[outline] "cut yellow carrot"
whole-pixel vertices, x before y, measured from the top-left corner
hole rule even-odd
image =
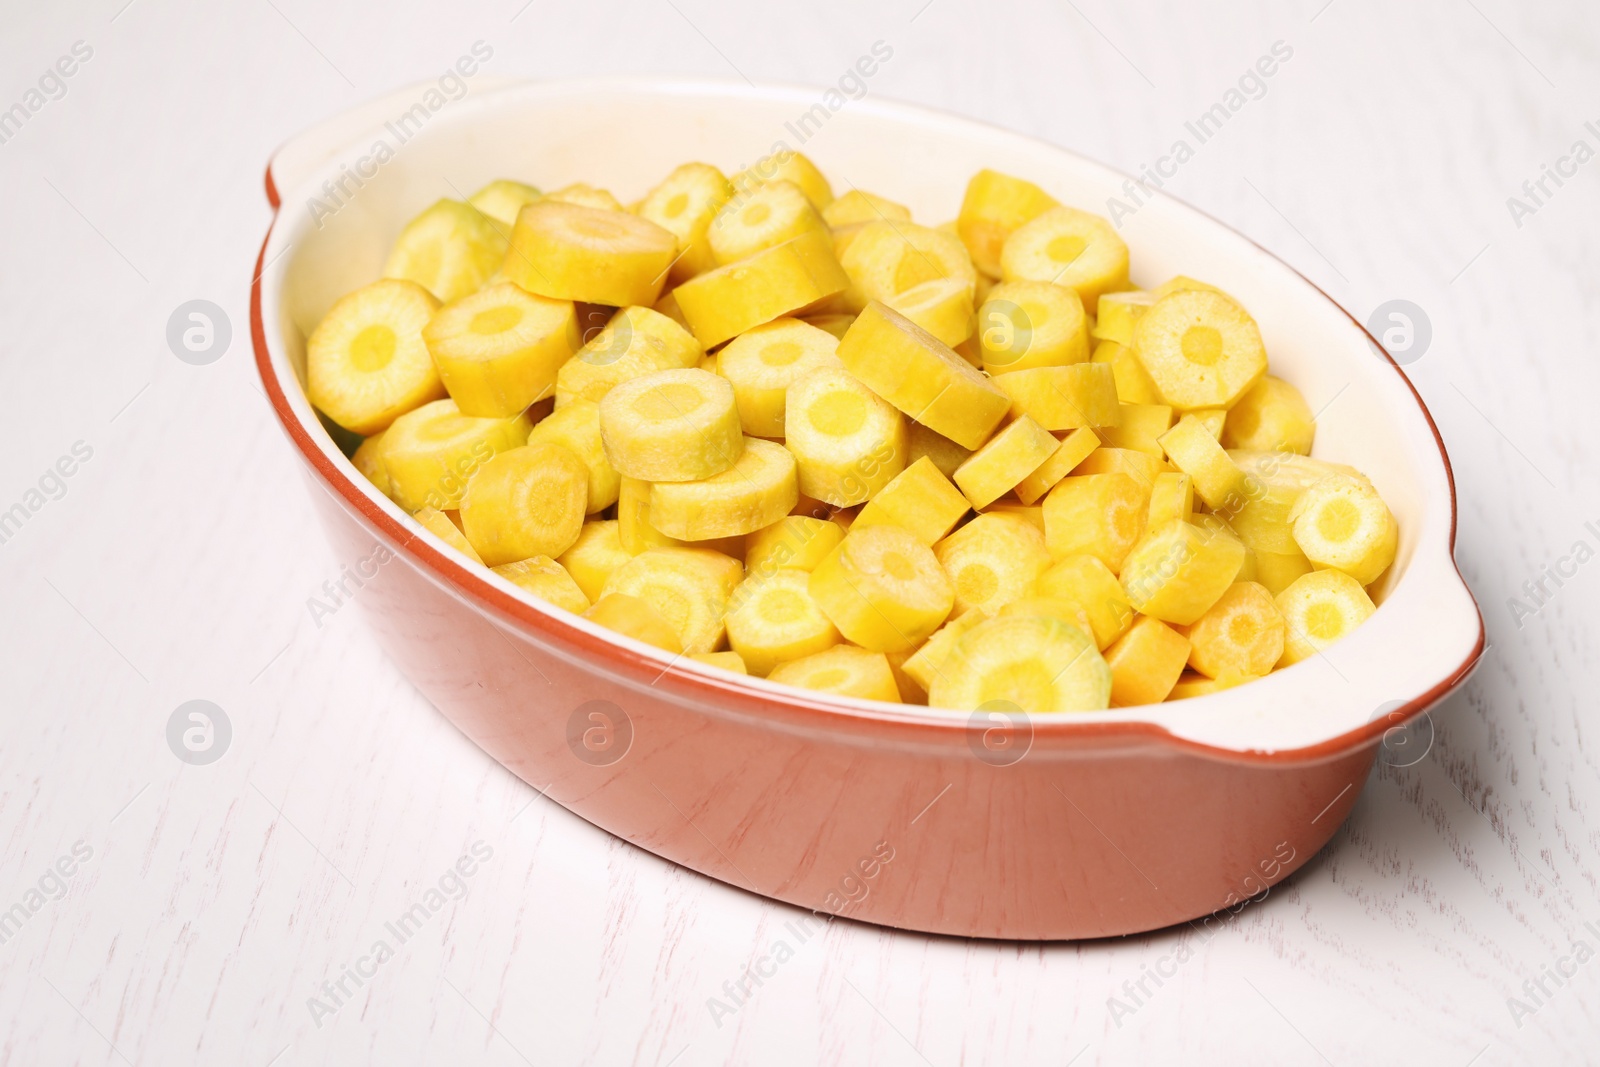
[[[957,345],[952,346],[952,350],[971,366],[982,370],[982,352],[981,345],[978,341],[976,334]]]
[[[885,305],[874,301],[860,314],[839,344],[837,355],[854,376],[909,417],[967,448],[976,448],[984,443],[1010,407],[1010,398],[942,342]]]
[[[413,513],[412,518],[431,533],[473,562],[482,565],[483,561],[476,551],[466,539],[460,530],[443,511],[430,507],[423,507]]]
[[[1099,302],[1093,337],[1101,341],[1112,341],[1122,345],[1131,345],[1135,325],[1138,319],[1154,302],[1156,298],[1152,293],[1138,290],[1103,294]]]
[[[1048,430],[1069,430],[1084,427],[1114,427],[1121,416],[1113,375],[1107,365],[1091,363],[1080,363],[1068,366],[1036,368],[1005,373],[994,377],[993,382],[1009,399],[1012,416],[1028,416]]]
[[[1301,495],[1312,486],[1333,475],[1342,475],[1355,480],[1362,480],[1362,475],[1353,468],[1321,461],[1287,452],[1260,452],[1233,450],[1227,454],[1245,475],[1246,483],[1243,502],[1223,516],[1244,542],[1257,552],[1303,554],[1294,538],[1292,512]]]
[[[1037,578],[1050,566],[1051,558],[1042,533],[1030,523],[1011,515],[985,514],[979,516],[934,546],[934,553],[954,592],[953,613],[959,615],[976,608],[994,615],[1006,604],[1028,594]]]
[[[684,333],[692,337],[692,331],[677,302],[675,291],[669,290],[662,295],[653,306],[652,310],[670,319],[683,329]],[[707,355],[703,359],[714,361],[715,356]],[[700,344],[696,343],[697,349]]]
[[[1084,611],[1076,603],[1061,599],[1029,595],[1009,602],[997,613],[1001,617],[1022,617],[1054,619],[1074,626],[1094,641],[1093,627]]]
[[[1210,284],[1185,275],[1177,275],[1151,290],[1152,294],[1158,299],[1171,293],[1182,291],[1201,291],[1215,293],[1233,299],[1226,292],[1219,288]]]
[[[365,436],[385,430],[396,417],[424,403],[444,397],[446,392],[421,334],[440,303],[430,292],[414,282],[386,278],[352,292],[335,303],[307,341],[307,395],[312,404],[343,428]]]
[[[489,183],[470,196],[467,202],[474,208],[500,225],[508,235],[515,223],[516,217],[522,206],[540,198],[541,192],[533,186],[507,179],[500,179]]]
[[[884,298],[884,303],[948,345],[953,346],[961,343],[973,334],[974,326],[974,307],[971,287],[962,278],[940,278],[921,283]]]
[[[734,591],[726,621],[729,643],[742,657],[750,673],[765,677],[779,664],[816,654],[840,643],[840,634],[812,597],[808,589],[809,573],[800,570],[782,569],[763,574],[752,575]]]
[[[1044,530],[1043,507],[1038,505],[1025,505],[1004,498],[984,509],[983,514],[1011,515],[1028,523],[1043,534]]]
[[[834,199],[823,208],[822,217],[829,226],[834,228],[880,220],[911,222],[911,212],[905,206],[865,191],[853,189]]]
[[[1258,581],[1257,557],[1254,551],[1246,544],[1244,560],[1235,579],[1235,583],[1250,582],[1265,585]],[[1226,527],[1226,522],[1219,516],[1213,515],[1209,517],[1215,519],[1231,532],[1231,527]]]
[[[1082,301],[1074,290],[1042,281],[1013,281],[995,285],[987,294],[978,314],[976,328],[984,370],[995,375],[1044,367],[1063,366],[1085,362],[1090,359],[1087,320]]]
[[[827,226],[800,188],[789,181],[777,180],[762,184],[747,195],[736,197],[723,205],[709,224],[708,238],[713,257],[718,265],[733,263],[807,233],[820,234],[831,238]]]
[[[643,199],[639,207],[638,215],[672,233],[678,242],[676,256],[668,277],[668,285],[676,285],[717,265],[707,233],[714,217],[733,194],[732,185],[718,168],[702,163],[687,163],[675,169]]]
[[[1002,274],[1001,253],[1007,238],[1019,227],[1059,204],[1034,183],[986,169],[979,171],[968,183],[955,227],[977,267],[990,276],[998,277]]]
[[[1375,606],[1357,580],[1339,570],[1316,570],[1294,581],[1275,598],[1275,603],[1286,623],[1285,649],[1278,666],[1285,666],[1298,662],[1324,650],[1348,634],[1373,614]]]
[[[785,443],[798,462],[800,492],[840,508],[868,500],[904,469],[906,446],[905,422],[898,411],[844,368],[823,368],[807,374],[791,385],[786,400]]]
[[[1274,603],[1272,595],[1264,586],[1252,581],[1238,581],[1229,587],[1218,601],[1190,626],[1187,635],[1192,647],[1188,662],[1193,669],[1213,679],[1230,674],[1261,676],[1272,670],[1284,653],[1286,629],[1284,618]]]
[[[592,515],[617,502],[621,477],[605,454],[600,426],[599,405],[587,400],[574,400],[556,410],[536,424],[528,436],[528,443],[547,441],[562,445],[582,459],[589,471],[587,510]]]
[[[545,442],[501,452],[488,460],[470,477],[460,508],[464,534],[489,567],[541,555],[558,557],[575,543],[583,522],[589,473],[581,459],[563,446]]]
[[[838,339],[823,330],[795,318],[783,317],[745,332],[718,351],[716,371],[731,382],[744,432],[757,437],[782,437],[785,432],[786,395],[792,383],[812,371],[825,367],[843,367],[836,354]]]
[[[1116,342],[1102,341],[1095,347],[1092,359],[1095,363],[1106,363],[1112,367],[1116,390],[1120,401],[1129,404],[1161,404],[1162,398],[1156,385],[1130,348]]]
[[[655,608],[645,600],[635,596],[618,593],[611,593],[598,598],[584,616],[599,625],[676,655],[683,651],[682,644],[677,632]]]
[[[1162,472],[1156,476],[1152,489],[1147,520],[1148,526],[1154,527],[1172,519],[1190,520],[1194,512],[1194,491],[1192,478],[1187,474],[1180,472]]]
[[[1245,450],[1229,450],[1229,455],[1241,469],[1257,474],[1261,479],[1274,485],[1281,484],[1303,490],[1332,475],[1340,475],[1357,480],[1367,480],[1365,475],[1354,467],[1289,452],[1262,453]]]
[[[771,681],[843,696],[898,702],[900,695],[891,669],[885,654],[847,645],[839,645],[820,653],[779,665],[768,677]]]
[[[1182,410],[1230,406],[1266,374],[1267,357],[1256,323],[1239,305],[1220,293],[1185,289],[1162,297],[1140,318],[1135,329],[1133,351],[1159,390],[1164,402]]]
[[[458,507],[472,475],[493,456],[526,444],[530,428],[527,418],[519,413],[510,418],[476,418],[460,414],[453,400],[436,400],[397,418],[383,435],[383,464],[389,478],[393,499],[402,507],[413,511],[426,505],[442,511]]]
[[[619,542],[632,556],[651,548],[676,546],[684,543],[657,530],[651,521],[650,510],[651,483],[623,476],[620,481],[617,514]]]
[[[976,451],[956,471],[952,479],[975,508],[984,508],[1017,485],[1046,462],[1059,447],[1060,442],[1027,415],[1022,414]]]
[[[748,196],[762,185],[774,181],[788,181],[799,187],[818,211],[826,210],[834,198],[831,187],[826,178],[809,158],[798,152],[783,148],[759,160],[753,165],[735,174],[731,180],[740,197]]]
[[[972,609],[950,620],[933,634],[902,663],[901,668],[926,694],[931,688],[934,680],[941,673],[941,666],[960,636],[988,619],[990,614],[980,609]]]
[[[1129,250],[1110,223],[1098,215],[1061,205],[1044,212],[1019,227],[1007,238],[1001,256],[1001,276],[1005,281],[1030,280],[1047,282],[1076,290],[1088,312],[1095,313],[1101,293],[1123,291],[1128,285]]]
[[[691,655],[688,658],[706,665],[739,674],[750,674],[743,659],[738,653],[730,650],[726,651]]]
[[[1254,579],[1276,596],[1300,577],[1312,571],[1313,567],[1303,554],[1298,552],[1286,553],[1269,552],[1250,549],[1255,565]]]
[[[626,210],[612,193],[585,183],[577,182],[548,193],[541,199],[611,212],[622,212]]]
[[[580,346],[574,307],[569,301],[558,301],[536,296],[505,282],[474,293],[440,309],[423,330],[423,337],[446,388],[464,415],[503,417],[519,414],[535,401],[553,392],[558,370]]]
[[[889,665],[896,687],[899,701],[904,704],[925,706],[927,701],[926,692],[916,681],[903,670],[903,665],[916,651],[908,649],[883,654]]]
[[[911,422],[908,427],[908,438],[907,449],[908,465],[925,456],[931,460],[936,468],[947,478],[971,455],[971,451],[918,422]]]
[[[781,316],[801,312],[848,287],[849,279],[835,258],[829,235],[810,232],[741,260],[694,277],[673,290],[679,306],[701,344],[709,348]]]
[[[1191,477],[1194,491],[1211,510],[1231,514],[1242,506],[1247,486],[1243,472],[1230,458],[1217,441],[1192,414],[1185,414],[1174,427],[1161,435],[1159,442],[1172,464]]]
[[[1076,627],[1088,635],[1090,643],[1094,643],[1094,626],[1083,609],[1077,602],[1056,597],[1039,597],[1035,595],[1028,595],[1012,601],[999,610],[1002,616],[1018,616],[1041,619],[1058,619]]]
[[[1286,381],[1267,375],[1240,397],[1227,414],[1221,441],[1227,448],[1263,451],[1286,451],[1309,456],[1315,432],[1315,422],[1310,408],[1299,391]]]
[[[796,461],[784,446],[756,438],[746,438],[739,458],[731,468],[699,481],[675,482],[658,481],[650,487],[649,518],[656,530],[683,541],[697,541],[747,534],[769,526],[787,516],[798,499]]]
[[[814,599],[847,639],[870,650],[886,652],[912,648],[933,633],[949,615],[954,602],[954,591],[932,550],[907,531],[893,525],[877,525],[848,533],[842,543],[811,572],[809,588]]]
[[[1169,520],[1165,525],[1149,529],[1129,553],[1118,575],[1134,610],[1172,624],[1191,625],[1212,607],[1233,583],[1245,559],[1245,547],[1223,526],[1213,528],[1179,520]]]
[[[1054,558],[1060,559],[1079,554],[1088,554],[1096,557],[1115,573],[1120,571],[1129,552],[1144,531],[1149,495],[1139,483],[1122,472],[1091,475],[1075,475],[1062,479],[1045,498],[1043,509],[1047,544]]]
[[[613,388],[600,403],[599,416],[605,451],[613,466],[624,476],[643,480],[677,482],[707,479],[736,465],[745,447],[732,387],[727,380],[701,369],[661,370],[632,379]]]
[[[1257,462],[1255,457],[1272,455],[1236,451],[1228,453],[1245,475],[1244,499],[1222,515],[1245,544],[1258,554],[1271,553],[1304,557],[1293,537],[1293,525],[1290,516],[1294,504],[1309,485],[1299,479],[1296,472],[1289,472],[1271,460]]]
[[[623,307],[634,305],[650,306],[658,298],[678,248],[675,235],[649,221],[623,212],[583,206],[547,197],[521,208],[502,269],[506,279],[531,292],[546,297]]]
[[[966,710],[1000,707],[1028,712],[1045,713],[1102,710],[1110,705],[1111,672],[1088,636],[1078,627],[1056,619],[1037,616],[1009,616],[989,619],[957,638],[929,689],[929,706]]]
[[[416,282],[441,301],[453,301],[476,291],[499,269],[507,251],[506,229],[467,203],[442,198],[410,222],[400,234],[384,266],[383,277]]]
[[[867,224],[863,222],[836,227],[830,230],[835,255],[842,267],[851,244],[861,233]],[[846,290],[825,302],[826,310],[833,313],[856,313],[866,302],[860,290],[852,283]]]
[[[618,522],[614,520],[597,520],[585,522],[576,541],[558,560],[577,583],[587,598],[593,601],[598,600],[605,583],[613,572],[634,555],[622,546]]]
[[[1214,679],[1209,678],[1196,672],[1185,672],[1171,690],[1166,700],[1175,701],[1209,695],[1230,689],[1249,681],[1256,680],[1257,676],[1230,674]]]
[[[1185,636],[1158,619],[1140,615],[1126,632],[1104,651],[1104,657],[1112,673],[1111,702],[1117,706],[1136,706],[1159,703],[1166,699],[1181,677],[1191,649],[1190,643]]]
[[[620,592],[651,604],[675,631],[686,653],[716,652],[725,634],[724,616],[731,594],[741,580],[743,568],[739,561],[710,549],[673,547],[649,549],[620,566],[608,579],[601,598]]]
[[[1229,409],[1223,408],[1198,408],[1186,412],[1185,416],[1195,418],[1213,439],[1220,442],[1224,432],[1225,424]]]
[[[1097,557],[1086,554],[1076,554],[1061,559],[1039,574],[1032,586],[1032,594],[1069,604],[1076,611],[1081,611],[1091,628],[1097,647],[1103,649],[1122,636],[1133,622],[1133,613],[1125,592],[1111,570]]]
[[[555,397],[561,406],[577,398],[599,403],[612,388],[624,381],[661,370],[698,368],[705,354],[698,341],[672,319],[649,308],[636,306],[619,310],[558,371]]]
[[[1075,476],[1109,473],[1122,473],[1135,480],[1147,496],[1152,491],[1156,478],[1162,473],[1172,469],[1160,459],[1145,452],[1129,449],[1101,446],[1092,452],[1073,472]]]
[[[384,495],[393,498],[392,486],[386,470],[383,465],[381,451],[382,440],[386,430],[365,438],[350,458],[356,469]]]
[[[954,236],[908,222],[880,221],[866,223],[852,237],[840,256],[840,264],[850,277],[856,302],[861,306],[870,301],[886,302],[914,287],[930,281],[943,280],[960,282],[971,296],[976,284],[976,271],[962,242]]]
[[[538,597],[575,614],[581,614],[589,610],[591,603],[580,587],[562,565],[549,557],[542,555],[493,567],[495,573]]]
[[[1362,585],[1370,585],[1392,564],[1397,552],[1398,526],[1389,508],[1371,485],[1364,480],[1335,475],[1313,484],[1296,501],[1290,513],[1295,543],[1316,568],[1335,568],[1348,574]]]
[[[747,540],[745,563],[747,573],[751,576],[785,568],[811,572],[843,539],[845,531],[839,524],[828,519],[801,515],[790,515],[752,534]]]
[[[1136,450],[1148,453],[1158,459],[1164,458],[1165,454],[1158,439],[1173,426],[1173,411],[1169,406],[1158,404],[1130,404],[1122,401],[1119,405],[1119,419],[1116,426],[1104,428],[1100,434],[1104,444],[1110,447]]]
[[[747,536],[742,534],[721,537],[707,538],[697,540],[680,542],[683,547],[710,549],[737,560],[742,560],[746,550]]]
[[[864,227],[866,223],[856,223],[843,226],[831,228],[830,232],[833,238],[835,256],[842,261],[846,255],[849,245]],[[852,287],[828,302],[830,306],[840,312],[851,311],[860,307],[864,303],[859,292]]]
[[[1083,462],[1101,444],[1095,430],[1084,427],[1070,431],[1042,465],[1020,481],[1014,489],[1022,505],[1033,505]]]
[[[831,334],[836,340],[842,337],[854,320],[855,315],[842,313],[814,313],[806,316],[799,320]]]
[[[893,524],[908,530],[930,546],[947,536],[969,508],[968,500],[938,469],[930,458],[923,456],[908,466],[872,497],[857,516],[855,525],[862,528],[877,524]]]

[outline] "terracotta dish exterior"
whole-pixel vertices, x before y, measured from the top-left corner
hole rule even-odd
[[[816,125],[820,90],[663,81],[491,84],[479,77],[464,98],[436,109],[399,144],[393,120],[414,110],[428,86],[403,91],[305,132],[273,157],[266,182],[276,215],[256,265],[251,307],[252,342],[265,393],[304,465],[333,550],[341,561],[380,559],[359,600],[397,666],[458,728],[522,779],[585,819],[648,851],[733,885],[805,908],[911,930],[989,938],[1060,939],[1129,934],[1207,915],[1261,892],[1311,858],[1352,808],[1385,733],[1422,714],[1465,679],[1483,648],[1482,618],[1452,559],[1456,512],[1449,462],[1429,414],[1405,377],[1351,317],[1297,273],[1246,239],[1182,203],[1160,197],[1119,220],[1141,285],[1186,272],[1232,291],[1259,320],[1275,373],[1297,384],[1320,415],[1315,454],[1365,470],[1394,509],[1403,532],[1398,560],[1379,587],[1377,614],[1329,652],[1226,693],[1158,706],[994,722],[963,713],[826,697],[675,660],[539,601],[455,554],[365,482],[326,434],[303,394],[304,339],[337,297],[374,279],[403,223],[438,197],[461,198],[492,178],[516,177],[549,189],[583,179],[633,201],[681,161],[708,160],[731,173],[783,144],[807,153],[840,189],[866,188],[907,204],[929,225],[954,216],[968,176],[985,166],[1032,179],[1064,202],[1104,213],[1126,177],[1059,148],[965,119],[870,99],[850,102]]]

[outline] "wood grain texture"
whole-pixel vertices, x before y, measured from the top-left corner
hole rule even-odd
[[[202,4],[197,0],[112,0],[15,12],[0,42],[2,110],[81,39],[94,54],[0,151],[0,283],[3,509],[81,440],[94,454],[1,550],[0,910],[20,901],[78,841],[93,855],[0,949],[0,1064],[665,1064],[1538,1063],[1593,1062],[1600,1032],[1600,962],[1589,960],[1518,1021],[1506,1003],[1583,942],[1600,951],[1600,766],[1589,722],[1600,677],[1600,562],[1584,563],[1533,616],[1517,619],[1506,603],[1581,539],[1600,548],[1593,398],[1600,394],[1598,163],[1590,163],[1517,226],[1505,202],[1600,122],[1600,10],[1576,0],[1529,7],[1493,0],[1118,5],[1105,0],[743,5],[711,0],[588,4]],[[493,75],[547,78],[638,71],[828,85],[877,39],[894,47],[870,92],[961,112],[1051,140],[1132,171],[1154,160],[1276,40],[1294,50],[1267,86],[1167,186],[1282,255],[1358,316],[1399,297],[1427,310],[1432,347],[1409,368],[1450,446],[1460,498],[1459,561],[1482,603],[1492,647],[1467,689],[1433,712],[1432,750],[1414,767],[1379,766],[1335,839],[1297,876],[1226,922],[1109,942],[1039,946],[918,937],[836,920],[802,943],[788,927],[806,914],[706,880],[616,841],[528,789],[455,733],[377,652],[356,604],[314,621],[305,602],[349,560],[331,558],[248,361],[246,287],[267,212],[261,166],[277,142],[343,106],[442,71],[477,38],[494,46]],[[477,841],[493,854],[319,1026],[306,1002],[363,956]],[[165,348],[166,317],[194,297],[216,300],[232,317],[232,350],[208,367],[183,365]],[[195,697],[224,707],[235,732],[224,759],[186,767],[166,747],[168,715]],[[782,941],[794,952],[730,1015],[707,1008]]]

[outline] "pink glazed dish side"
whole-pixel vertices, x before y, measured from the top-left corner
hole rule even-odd
[[[251,339],[266,394],[298,457],[337,559],[392,556],[363,587],[362,609],[398,669],[461,731],[519,777],[578,815],[643,849],[737,887],[815,911],[903,929],[961,936],[1036,940],[1092,938],[1156,929],[1228,908],[1287,877],[1328,841],[1353,806],[1386,733],[1425,713],[1467,677],[1484,648],[1482,618],[1452,559],[1457,508],[1447,454],[1420,396],[1362,327],[1310,282],[1242,236],[1182,203],[1160,195],[1120,222],[1142,285],[1181,272],[1206,278],[1238,296],[1257,316],[1275,369],[1320,409],[1315,455],[1359,466],[1392,504],[1403,533],[1398,559],[1377,588],[1378,612],[1330,652],[1235,689],[1175,703],[1075,715],[1030,716],[996,741],[993,724],[961,712],[832,697],[731,674],[668,655],[535,599],[456,554],[370,485],[336,447],[304,396],[304,339],[336,298],[378,276],[386,251],[406,221],[428,204],[509,176],[550,188],[581,180],[608,186],[627,202],[684,160],[703,159],[730,171],[796,139],[792,123],[820,100],[821,90],[653,80],[486,84],[482,78],[396,146],[391,121],[411,110],[428,87],[406,89],[307,130],[275,154],[265,178],[275,217],[256,263],[251,294]],[[1028,177],[1063,202],[1102,212],[1126,177],[1057,147],[965,119],[900,104],[852,100],[805,139],[804,150],[836,183],[871,189],[909,205],[920,220],[953,217],[967,178],[983,166]],[[371,162],[379,140],[392,149],[381,165]]]

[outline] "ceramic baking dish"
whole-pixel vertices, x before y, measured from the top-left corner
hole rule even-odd
[[[903,202],[930,225],[954,216],[968,176],[985,165],[1034,180],[1064,202],[1102,211],[1126,177],[1057,147],[962,118],[869,98],[830,111],[822,90],[639,80],[492,85],[479,76],[464,97],[433,108],[419,85],[307,130],[274,155],[265,182],[276,216],[258,257],[251,297],[252,344],[267,397],[314,486],[312,495],[339,560],[386,559],[357,598],[397,666],[458,728],[522,779],[587,820],[653,853],[730,884],[803,907],[895,927],[966,936],[1031,939],[1091,938],[1156,928],[1221,910],[1287,876],[1327,841],[1351,809],[1387,732],[1423,713],[1466,677],[1484,646],[1481,616],[1452,559],[1456,512],[1449,462],[1428,412],[1403,374],[1332,299],[1260,247],[1186,205],[1161,197],[1121,221],[1140,285],[1189,272],[1234,292],[1258,319],[1276,373],[1298,385],[1319,415],[1315,453],[1365,470],[1399,517],[1400,555],[1379,588],[1377,614],[1329,652],[1232,691],[1177,703],[996,724],[956,712],[830,697],[737,676],[663,654],[538,601],[456,555],[365,482],[320,425],[303,392],[304,339],[337,297],[375,278],[403,222],[440,196],[460,198],[494,177],[518,177],[548,189],[584,179],[632,201],[683,160],[708,160],[731,172],[784,143],[811,156],[840,189],[866,188]]]

